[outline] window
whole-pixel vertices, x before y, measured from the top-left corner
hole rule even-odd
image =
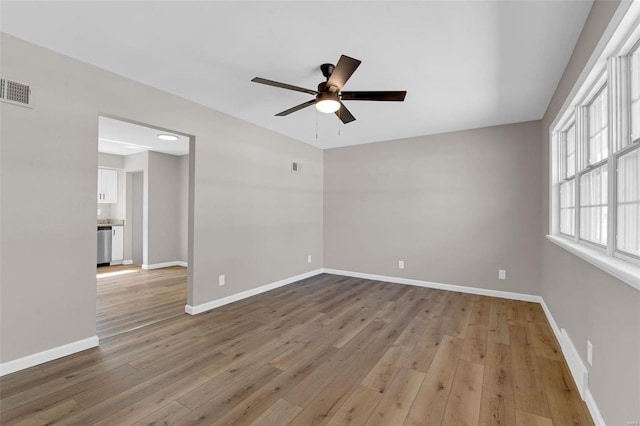
[[[575,236],[575,180],[571,180],[566,182],[561,183],[560,188],[560,232],[570,236]]]
[[[560,232],[570,236],[575,236],[575,164],[576,160],[575,127],[575,123],[573,123],[561,134],[561,158],[560,165],[561,169],[560,174],[563,180],[560,185]]]
[[[587,147],[588,157],[588,164],[594,164],[604,159],[608,156],[608,121],[607,94],[606,87],[603,87],[590,104],[588,108],[589,140]]]
[[[633,256],[640,257],[640,149],[637,148],[619,157],[618,164],[618,168],[617,225],[617,250],[623,253]]]
[[[562,144],[562,177],[566,179],[574,176],[575,172],[575,124],[573,124],[563,133]]]
[[[556,119],[551,129],[552,148],[551,189],[551,231],[550,240],[640,289],[640,28],[637,23],[640,16],[640,5],[634,6],[637,16],[629,18],[624,37],[613,37],[601,56],[591,62],[594,66],[585,74],[584,81],[577,85],[574,94]]]
[[[587,241],[604,246],[607,244],[607,228],[608,224],[607,209],[607,204],[608,200],[607,195],[608,180],[607,165],[605,164],[597,168],[582,175],[580,179],[580,238]]]
[[[629,57],[630,77],[630,96],[631,128],[631,140],[635,141],[640,139],[640,49],[637,45],[636,47]]]

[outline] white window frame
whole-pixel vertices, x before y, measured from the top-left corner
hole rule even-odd
[[[635,288],[640,290],[640,258],[617,250],[617,199],[617,161],[620,156],[640,148],[640,139],[631,142],[630,92],[629,68],[621,72],[629,54],[635,50],[640,42],[640,1],[620,8],[549,129],[550,157],[549,203],[550,227],[547,237],[550,241],[571,252]],[[580,180],[584,174],[604,165],[608,167],[607,232],[607,243],[606,247],[580,239]],[[602,90],[606,90],[608,99],[608,157],[589,165],[588,106]],[[574,220],[574,235],[560,234],[560,184],[574,178],[575,201]],[[576,129],[576,158],[575,173],[572,178],[563,176],[566,165],[559,166],[564,159],[561,151],[563,134],[575,122]],[[620,150],[618,141],[630,142]],[[622,60],[610,59],[618,57],[623,57]]]

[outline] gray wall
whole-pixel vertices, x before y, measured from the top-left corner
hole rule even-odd
[[[181,208],[180,185],[180,159],[176,156],[150,151],[148,155],[149,164],[148,169],[148,234],[148,257],[147,261],[150,265],[180,260],[180,212]]]
[[[543,228],[540,233],[543,271],[541,286],[541,293],[559,326],[566,329],[589,372],[589,388],[605,420],[608,425],[625,425],[640,418],[640,292],[561,248],[547,241],[544,237],[549,231],[548,213],[549,203],[549,128],[620,4],[616,1],[596,1],[592,9],[570,61],[542,121],[543,164],[542,207]],[[586,342],[588,338],[593,344],[593,368],[586,361]]]
[[[345,270],[531,294],[537,294],[540,280],[540,253],[539,248],[541,172],[540,122],[530,122],[444,134],[325,150],[324,249],[325,267]],[[507,269],[507,280],[498,280],[498,269]],[[405,260],[405,270],[398,270],[398,260]]]
[[[189,155],[184,155],[179,158],[179,165],[178,178],[179,192],[177,204],[179,211],[179,216],[178,227],[179,231],[178,240],[178,256],[177,260],[184,262],[188,262],[188,221],[189,179]]]
[[[193,220],[189,225],[193,231],[190,254],[189,303],[197,305],[316,269],[322,265],[322,152],[318,149],[218,112],[4,34],[0,37],[2,75],[31,85],[35,101],[33,110],[0,103],[2,118],[0,157],[1,179],[0,186],[0,265],[0,332],[2,339],[0,362],[6,362],[95,335],[95,285],[87,285],[95,281],[96,209],[98,117],[101,113],[195,136],[196,155],[193,166]],[[304,172],[296,175],[289,171],[292,157],[306,164]],[[216,276],[226,274],[226,285],[218,288]],[[61,208],[43,211],[40,205],[55,205]],[[314,263],[306,264],[307,254],[313,255]]]

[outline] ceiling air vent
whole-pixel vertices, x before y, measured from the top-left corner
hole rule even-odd
[[[32,99],[30,86],[10,80],[4,79],[0,79],[0,100],[7,103],[27,107],[32,107]]]

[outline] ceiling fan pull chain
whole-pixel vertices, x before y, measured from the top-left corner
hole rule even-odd
[[[316,140],[318,140],[318,112],[317,110],[315,115],[316,119]]]

